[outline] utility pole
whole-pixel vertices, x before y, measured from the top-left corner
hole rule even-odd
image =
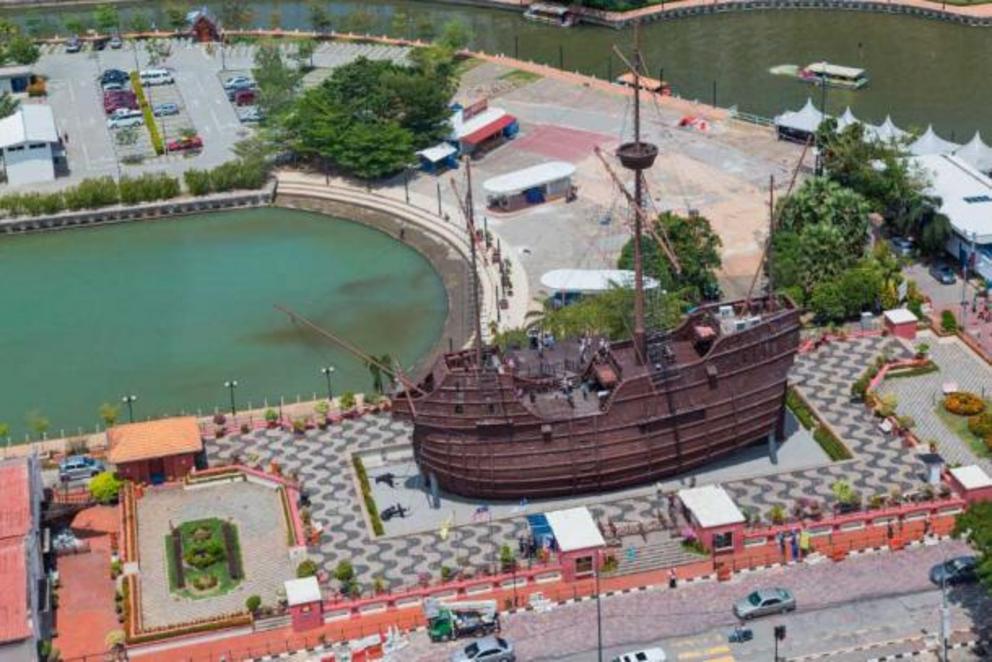
[[[596,602],[597,634],[597,658],[598,662],[602,662],[603,658],[602,631],[602,620],[600,595],[598,558],[594,556],[594,563],[598,563],[594,570]]]

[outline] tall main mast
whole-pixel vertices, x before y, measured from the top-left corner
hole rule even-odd
[[[623,167],[634,172],[635,181],[634,202],[634,272],[634,343],[636,359],[642,365],[646,360],[646,335],[642,241],[642,219],[638,210],[643,209],[644,171],[652,166],[658,154],[658,149],[656,145],[641,140],[640,115],[640,69],[641,57],[639,49],[639,33],[638,26],[635,22],[634,31],[634,54],[632,71],[634,86],[634,140],[619,146],[616,153]]]
[[[473,317],[474,327],[474,350],[477,370],[481,370],[483,366],[483,346],[481,313],[481,295],[480,291],[481,285],[478,270],[478,264],[476,240],[476,229],[474,215],[474,207],[472,187],[471,164],[470,160],[466,158],[466,191],[465,204],[471,255]]]

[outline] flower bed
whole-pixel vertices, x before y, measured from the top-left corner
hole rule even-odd
[[[167,563],[169,572],[170,590],[177,595],[195,599],[215,596],[231,591],[243,578],[242,565],[236,527],[215,517],[183,523],[166,536]]]
[[[975,416],[982,413],[985,409],[985,404],[979,396],[973,393],[962,391],[957,391],[948,394],[944,400],[943,407],[949,412],[961,416]]]
[[[371,486],[363,463],[361,459],[358,455],[353,455],[353,462],[359,482],[362,495],[370,520],[375,535],[384,535],[384,528],[378,512],[376,504],[371,491]]]

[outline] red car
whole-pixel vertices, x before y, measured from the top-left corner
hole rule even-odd
[[[252,105],[256,100],[256,91],[253,89],[242,89],[236,91],[234,95],[234,103],[238,106]]]
[[[135,94],[129,91],[104,92],[103,106],[106,114],[109,114],[120,108],[138,109],[138,105]]]
[[[182,137],[168,142],[167,149],[169,152],[201,149],[203,146],[203,140],[198,136],[193,136],[191,137]]]

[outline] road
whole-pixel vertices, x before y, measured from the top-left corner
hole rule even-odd
[[[707,582],[606,597],[601,602],[605,661],[620,653],[659,644],[669,653],[669,659],[696,662],[729,662],[733,660],[772,660],[773,652],[772,628],[777,624],[787,625],[787,637],[780,654],[797,661],[811,655],[894,641],[898,644],[866,652],[836,653],[829,660],[865,660],[876,656],[876,652],[912,650],[923,634],[938,632],[940,593],[928,580],[929,567],[945,558],[970,552],[963,543],[953,541],[891,553],[865,554],[837,563],[825,561],[815,565],[794,565],[738,575],[729,582]],[[562,660],[577,661],[597,660],[596,602],[589,600],[540,613],[526,612],[505,617],[502,635],[513,642],[521,662]],[[754,621],[755,640],[742,645],[727,646],[726,637],[736,623],[729,606],[752,590],[762,586],[782,586],[793,590],[800,608],[792,614]],[[981,595],[975,586],[949,590],[953,629],[962,631],[983,622],[992,622],[992,599]],[[430,644],[422,633],[416,633],[403,659],[429,661],[444,659],[457,645]]]

